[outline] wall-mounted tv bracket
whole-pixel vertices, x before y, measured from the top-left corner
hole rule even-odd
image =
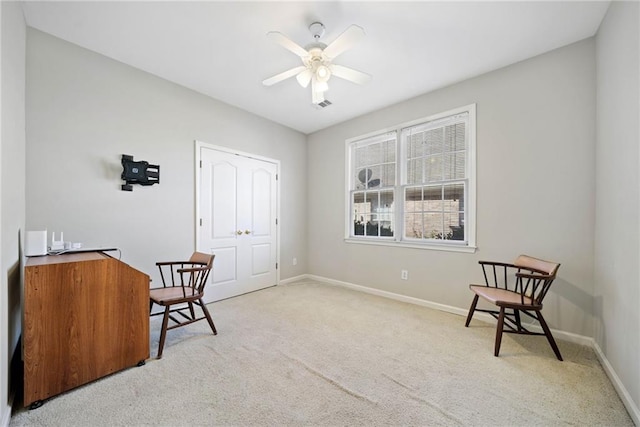
[[[144,186],[148,186],[159,183],[159,165],[152,165],[145,161],[134,161],[132,156],[123,154],[121,162],[123,167],[123,171],[120,178],[126,182],[126,183],[121,186],[122,191],[132,191],[132,184],[139,184]]]

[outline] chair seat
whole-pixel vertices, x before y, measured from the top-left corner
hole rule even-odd
[[[500,288],[493,287],[482,285],[470,285],[469,287],[474,293],[488,301],[499,306],[501,305],[512,306],[525,306],[529,307],[533,306],[533,302],[531,298],[526,296],[522,297],[520,293],[518,293]]]
[[[150,290],[150,299],[157,304],[164,305],[168,303],[174,303],[181,300],[187,299],[191,300],[203,297],[195,289],[188,287],[176,286],[174,287],[158,288]]]

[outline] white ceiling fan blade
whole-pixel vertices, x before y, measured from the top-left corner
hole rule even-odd
[[[267,79],[263,80],[263,85],[270,86],[274,84],[284,80],[297,74],[307,69],[305,66],[299,66],[292,69],[285,71]]]
[[[283,47],[297,55],[303,58],[308,56],[308,52],[302,47],[287,37],[283,34],[279,32],[267,32],[267,37],[273,41],[279,44]]]
[[[326,56],[333,59],[350,48],[363,38],[365,35],[364,29],[356,25],[352,25],[344,31],[341,35],[327,46],[323,51]]]
[[[305,88],[308,87],[312,77],[312,72],[311,70],[307,68],[296,76],[296,78],[298,82],[301,86]]]
[[[333,75],[340,78],[359,84],[365,84],[371,79],[370,75],[354,69],[335,64],[332,64],[330,67]]]

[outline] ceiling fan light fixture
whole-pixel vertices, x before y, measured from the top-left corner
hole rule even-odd
[[[320,92],[326,92],[329,88],[327,83],[322,81],[317,81],[315,85],[315,91]]]
[[[326,83],[329,79],[331,76],[331,72],[328,66],[321,64],[316,69],[316,79],[320,82]]]
[[[312,71],[309,69],[307,69],[303,71],[296,75],[296,79],[300,85],[304,88],[307,88],[310,82],[313,75]]]

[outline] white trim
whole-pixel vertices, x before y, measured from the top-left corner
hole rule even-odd
[[[194,140],[197,151],[196,150],[196,155],[200,156],[197,154],[200,148],[202,147],[224,152],[263,161],[278,164],[276,165],[280,166],[280,161],[276,159],[250,153],[237,150],[232,148],[221,146],[216,145],[204,142],[198,140]]]
[[[423,117],[406,122],[392,128],[393,129],[400,128],[404,129],[405,128],[410,127],[421,124],[425,122],[430,122],[439,120],[446,117],[458,115],[468,111],[471,116],[472,112],[472,108],[475,115],[475,108],[476,104],[472,103],[464,106],[453,108],[449,110],[431,115],[426,117]]]
[[[624,385],[604,354],[602,350],[596,341],[592,338],[592,345],[601,364],[605,372],[612,383],[615,389],[636,426],[640,426],[640,410]]]
[[[590,347],[594,350],[605,372],[633,421],[635,425],[640,426],[640,410],[600,347],[593,338],[569,332],[552,329],[553,337],[569,342]],[[469,310],[460,308],[381,290],[351,283],[310,274],[303,274],[286,280],[282,282],[290,283],[301,280],[313,280],[324,283],[339,286],[366,293],[426,307],[441,311],[462,316],[467,316]],[[474,313],[474,319],[492,323],[497,322],[491,315],[481,312]],[[541,328],[536,325],[528,325],[528,327],[541,333]]]
[[[303,275],[300,275],[292,277],[286,279],[282,279],[279,284],[284,285],[284,284],[288,284],[302,280],[308,279],[309,275],[305,274],[301,274]]]
[[[350,146],[350,139],[345,140],[345,154],[344,177],[345,181],[344,192],[344,200],[345,202],[343,215],[344,221],[343,236],[346,240],[350,235],[352,209],[351,204],[351,177],[350,175],[352,158]]]
[[[477,247],[474,246],[449,244],[425,243],[420,243],[412,244],[406,241],[396,241],[391,239],[391,238],[383,240],[382,238],[364,238],[350,237],[344,239],[345,243],[354,244],[359,244],[383,246],[409,248],[423,250],[434,250],[467,253],[475,253]]]
[[[0,419],[0,426],[9,426],[14,406],[17,403],[15,398],[16,396],[16,390],[10,393],[6,408],[5,415],[1,421]],[[20,355],[16,354],[12,357],[21,357]],[[8,372],[10,372],[10,366]]]
[[[334,285],[345,287],[354,290],[395,300],[438,310],[466,317],[467,311],[463,309],[447,305],[421,299],[378,289],[368,287],[347,282],[340,281],[310,274],[308,278]],[[486,318],[493,318],[487,314]],[[484,316],[486,313],[480,313]]]
[[[429,118],[421,119],[414,125],[409,125],[402,128],[400,132],[401,136],[411,135],[414,133],[420,133],[444,127],[453,124],[462,122],[467,123],[470,112],[470,108],[466,108],[461,113],[445,114],[440,118],[433,119]]]
[[[391,126],[386,128],[385,128],[362,135],[356,137],[348,138],[345,142],[345,146],[348,148],[352,143],[376,137],[380,137],[380,140],[375,139],[369,143],[381,142],[381,141],[385,140],[383,137],[397,132],[399,128],[398,126]]]
[[[3,405],[4,407],[4,415],[2,419],[0,421],[0,425],[5,427],[9,426],[13,405],[13,401],[8,405]]]
[[[476,154],[477,148],[476,129],[477,115],[475,102],[465,107],[469,113],[467,130],[470,143],[468,148],[469,158],[469,175],[467,178],[469,187],[467,193],[468,197],[467,201],[469,205],[468,216],[465,220],[469,226],[468,241],[468,246],[474,249],[477,245],[477,229],[476,225],[477,213],[477,207],[476,203],[477,197],[477,161]]]
[[[195,251],[199,246],[199,227],[200,211],[199,207],[200,183],[200,173],[201,149],[205,148],[245,157],[275,164],[277,177],[276,184],[276,217],[278,222],[276,228],[276,262],[278,266],[276,269],[276,285],[280,284],[280,273],[281,269],[280,252],[280,247],[281,237],[280,233],[281,227],[281,213],[280,209],[281,201],[281,178],[280,174],[281,166],[280,160],[275,159],[240,151],[230,148],[211,144],[194,139],[195,153],[195,161],[194,165],[195,177],[195,192],[194,196],[195,202],[195,216],[194,220],[195,244]]]
[[[365,136],[357,138],[352,138],[348,140],[348,146],[354,145],[359,148],[362,147],[382,142],[397,138],[397,133],[395,130],[396,129],[386,132],[379,133],[377,132],[372,135],[374,136]]]
[[[195,203],[194,216],[194,231],[195,235],[194,238],[195,246],[194,250],[197,250],[200,245],[199,229],[200,211],[200,205],[201,169],[200,165],[201,159],[201,148],[206,144],[202,142],[195,140],[194,143],[194,180],[195,184],[194,189],[194,199]]]

